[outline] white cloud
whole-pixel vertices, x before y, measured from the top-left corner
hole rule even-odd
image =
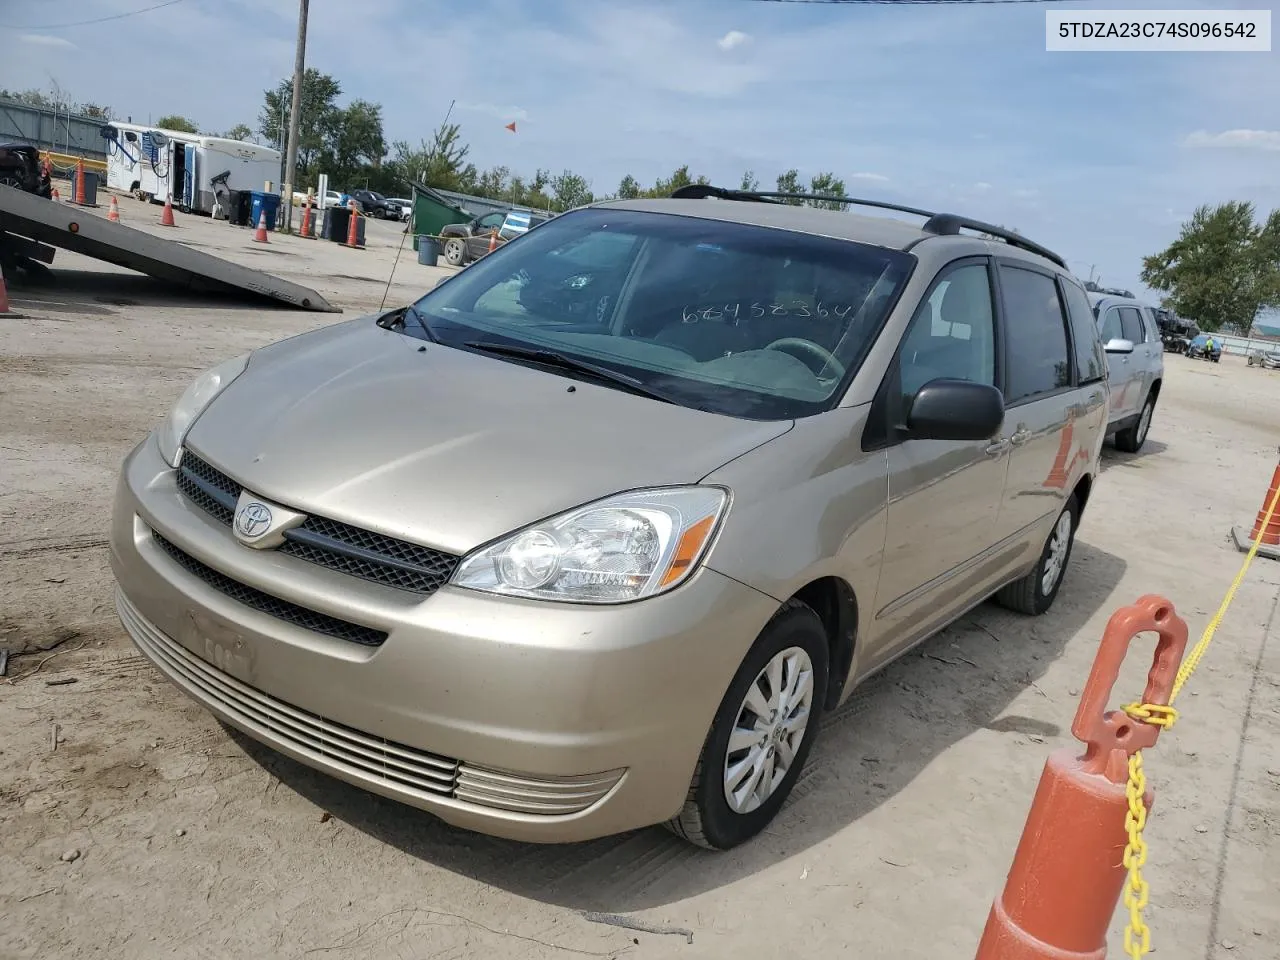
[[[64,38],[50,35],[38,34],[24,34],[19,37],[23,43],[42,46],[66,48],[75,48],[76,44]]]
[[[1253,149],[1267,151],[1280,151],[1280,131],[1244,129],[1234,129],[1212,134],[1204,130],[1195,131],[1186,137],[1184,145],[1191,148],[1224,148]]]
[[[987,182],[979,182],[974,184],[973,189],[979,191],[987,191],[992,189],[992,185]]]
[[[743,32],[736,30],[731,30],[720,39],[716,44],[723,50],[728,51],[740,46],[750,41],[750,36]]]
[[[877,173],[869,172],[859,172],[849,175],[849,179],[854,180],[881,182],[889,182],[889,177]]]

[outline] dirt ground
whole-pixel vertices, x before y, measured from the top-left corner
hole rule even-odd
[[[28,319],[0,318],[0,643],[14,652],[0,694],[0,958],[356,958],[764,957],[859,955],[904,959],[972,956],[992,899],[1000,890],[1046,753],[1072,742],[1068,728],[1102,628],[1114,609],[1150,591],[1168,595],[1199,637],[1242,560],[1227,536],[1232,525],[1252,522],[1278,459],[1280,376],[1226,357],[1219,366],[1166,356],[1166,384],[1146,449],[1133,457],[1108,449],[1066,581],[1052,613],[1034,621],[986,605],[867,683],[824,727],[805,776],[784,813],[759,840],[726,855],[699,852],[658,828],[566,848],[521,845],[465,833],[311,771],[228,731],[162,679],[133,648],[114,616],[105,544],[111,494],[121,457],[161,418],[194,373],[226,357],[343,317],[193,299],[91,261],[59,252],[57,287],[9,292]],[[1150,923],[1157,957],[1276,959],[1280,942],[1280,563],[1257,560],[1180,704],[1183,719],[1146,757],[1157,800],[1149,832]],[[174,237],[313,286],[352,315],[378,306],[402,235],[398,225],[371,223],[368,251],[281,236],[256,246],[247,231],[180,214]],[[387,302],[401,302],[445,273],[418,265],[406,243]],[[1116,702],[1139,694],[1148,647],[1137,647]],[[154,231],[160,208],[122,199],[123,219]],[[1121,956],[1122,914],[1112,923],[1112,956]]]

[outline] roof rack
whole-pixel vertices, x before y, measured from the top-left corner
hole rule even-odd
[[[962,229],[973,230],[999,238],[1010,245],[1043,257],[1067,270],[1066,260],[1047,248],[1005,228],[955,214],[939,213],[889,202],[809,193],[750,191],[728,189],[706,184],[691,184],[676,189],[670,196],[674,199],[697,199],[714,198],[739,201],[776,203],[787,200],[817,201],[892,210],[926,218],[923,231],[940,236],[958,235]]]

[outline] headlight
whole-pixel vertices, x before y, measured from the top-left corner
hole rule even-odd
[[[454,585],[500,594],[578,603],[620,603],[648,597],[676,587],[698,567],[730,499],[724,489],[707,485],[643,490],[616,495],[572,510],[526,528],[465,557],[451,580]]]
[[[202,373],[189,385],[173,408],[158,432],[160,450],[166,462],[173,467],[177,467],[183,441],[192,424],[216,397],[220,393],[243,372],[248,363],[250,354],[245,354],[220,364]]]

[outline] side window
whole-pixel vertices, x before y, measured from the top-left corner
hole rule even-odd
[[[1131,341],[1136,345],[1144,342],[1143,328],[1140,312],[1135,307],[1120,307],[1119,312],[1123,338]]]
[[[1101,380],[1106,376],[1107,369],[1105,355],[1093,311],[1085,291],[1075,283],[1065,278],[1060,278],[1071,326],[1078,382],[1084,384]]]
[[[963,379],[990,385],[996,384],[996,359],[993,309],[988,268],[985,264],[967,264],[941,274],[930,296],[921,302],[905,334],[899,354],[900,383],[903,399],[910,399],[925,383],[938,378]]]
[[[1123,335],[1120,317],[1119,308],[1111,307],[1105,313],[1100,324],[1100,338],[1104,344],[1114,339],[1122,339]]]
[[[1006,403],[1011,404],[1070,385],[1070,366],[1065,318],[1056,283],[1053,278],[1037,272],[1012,266],[1002,266],[1001,281],[1005,307],[1007,347]]]
[[[477,222],[477,228],[486,232],[502,226],[505,220],[505,215],[499,212],[495,212],[482,217]]]

